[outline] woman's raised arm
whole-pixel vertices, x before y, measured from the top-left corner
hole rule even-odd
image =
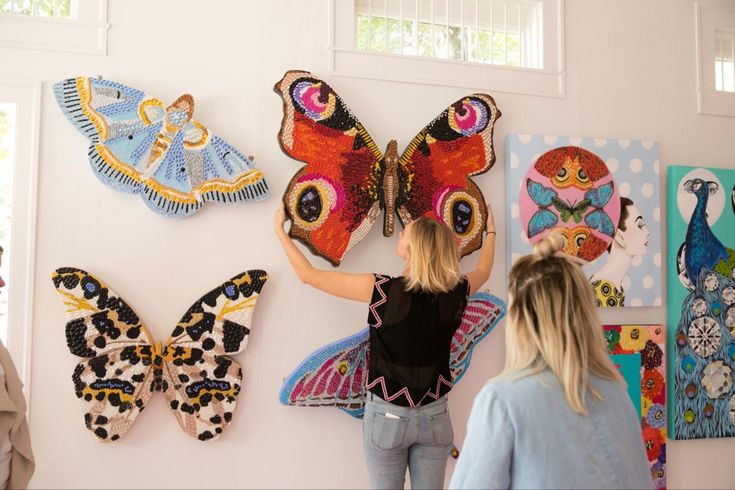
[[[274,228],[281,244],[294,271],[302,283],[307,284],[335,296],[370,304],[375,279],[373,274],[365,273],[357,274],[323,270],[313,267],[309,261],[289,236],[284,229],[286,217],[282,202],[274,216]]]
[[[476,293],[489,278],[493,268],[495,252],[496,231],[493,212],[491,207],[488,203],[487,208],[486,234],[480,252],[480,256],[478,261],[476,270],[468,273],[466,275],[470,283],[470,294]]]

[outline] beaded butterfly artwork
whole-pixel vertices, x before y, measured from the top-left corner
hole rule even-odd
[[[451,105],[423,129],[399,157],[396,140],[389,141],[385,155],[381,152],[364,127],[330,86],[318,77],[303,71],[290,71],[273,87],[283,100],[284,115],[278,138],[283,151],[292,158],[306,163],[292,179],[283,197],[286,212],[292,222],[290,236],[303,242],[311,251],[338,266],[348,250],[363,238],[384,209],[383,235],[391,236],[394,230],[395,213],[403,226],[419,217],[427,216],[447,223],[459,239],[461,256],[467,255],[480,247],[486,218],[484,195],[469,177],[486,172],[494,165],[493,128],[501,114],[491,96],[484,94],[466,96]]]
[[[285,405],[314,407],[323,406],[335,406],[356,418],[362,418],[364,410],[369,359],[369,326],[351,336],[328,345],[313,353],[286,378],[279,394],[280,402]],[[506,314],[506,306],[500,299],[486,292],[479,292],[470,297],[464,312],[461,324],[453,336],[450,348],[450,366],[454,385],[460,380],[469,367],[474,347],[479,344]]]
[[[146,406],[153,392],[162,391],[171,410],[185,433],[202,441],[217,439],[230,423],[241,387],[242,373],[239,364],[227,355],[240,352],[246,348],[254,307],[267,277],[265,270],[252,270],[239,274],[206,294],[191,306],[174,329],[166,344],[155,343],[140,318],[122,298],[91,274],[76,268],[60,268],[52,274],[53,283],[66,308],[67,317],[66,332],[67,344],[71,353],[84,359],[75,368],[72,377],[77,397],[81,400],[86,427],[102,442],[116,441],[126,433]]]
[[[565,239],[564,252],[591,262],[604,253],[614,237],[620,214],[620,198],[612,175],[603,161],[593,153],[577,146],[566,146],[553,149],[543,154],[529,169],[522,183],[519,201],[520,218],[529,242],[534,243],[553,231],[559,231]]]
[[[207,201],[222,202],[256,201],[266,198],[268,189],[263,174],[251,160],[193,118],[194,98],[186,93],[168,106],[138,90],[104,79],[78,77],[61,81],[54,85],[55,97],[64,114],[75,127],[91,141],[88,153],[90,163],[95,174],[103,183],[119,191],[141,195],[147,205],[157,213],[170,217],[183,217],[193,214]]]

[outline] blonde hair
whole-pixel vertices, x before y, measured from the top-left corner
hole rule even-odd
[[[408,240],[409,268],[406,280],[406,290],[436,293],[451,291],[461,280],[462,276],[459,264],[459,254],[454,235],[446,225],[429,218],[422,217],[412,221]]]
[[[500,377],[513,376],[517,379],[538,373],[548,368],[558,377],[572,411],[587,415],[586,393],[590,392],[595,399],[603,399],[601,395],[589,381],[590,372],[600,377],[625,383],[609,357],[604,339],[602,326],[597,314],[592,287],[580,268],[581,260],[559,253],[565,242],[560,234],[553,234],[536,243],[532,254],[521,257],[513,266],[509,275],[509,300],[508,327],[506,331],[506,365]]]

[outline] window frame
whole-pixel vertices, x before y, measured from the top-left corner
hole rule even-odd
[[[735,117],[735,92],[716,91],[716,85],[715,65],[717,54],[715,50],[716,31],[727,31],[735,33],[735,7],[732,3],[721,0],[695,0],[695,19],[697,67],[697,99],[698,113],[702,114]]]
[[[35,252],[36,218],[38,178],[39,135],[41,109],[41,83],[36,81],[4,79],[0,78],[0,100],[16,104],[15,140],[11,197],[12,209],[11,219],[12,227],[8,257],[9,273],[7,279],[9,289],[7,347],[13,359],[24,386],[23,390],[27,400],[30,400],[31,369]]]
[[[504,92],[558,98],[565,97],[566,78],[564,48],[564,0],[543,0],[543,69],[535,69],[415,56],[356,49],[355,32],[355,8],[353,0],[328,0],[328,71],[330,75],[358,78],[455,87],[494,92]]]
[[[33,49],[98,55],[105,56],[107,52],[107,38],[109,26],[107,22],[108,0],[76,0],[73,10],[77,14],[75,18],[50,18],[34,15],[11,13],[0,13],[0,46],[14,48]]]

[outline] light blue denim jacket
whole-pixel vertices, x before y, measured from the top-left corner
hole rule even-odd
[[[505,379],[488,383],[477,396],[468,422],[466,438],[449,488],[587,488],[652,488],[653,484],[642,439],[640,421],[624,386],[618,383],[592,376],[591,381],[605,399],[588,403],[588,416],[579,415],[570,409],[558,378],[551,371],[547,371],[513,381]]]

